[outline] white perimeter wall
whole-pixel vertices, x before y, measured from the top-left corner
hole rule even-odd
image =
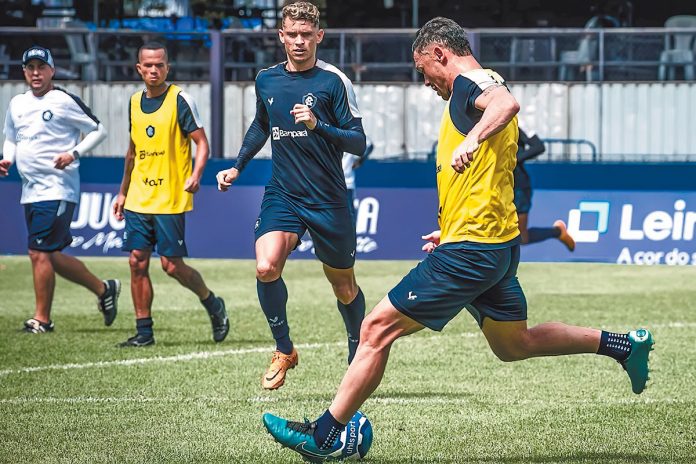
[[[527,131],[538,133],[542,138],[585,139],[595,144],[603,160],[639,159],[662,160],[682,160],[696,154],[696,83],[606,83],[602,84],[531,83],[509,85],[521,105],[520,126]],[[411,157],[429,151],[437,137],[440,117],[445,103],[429,88],[414,84],[364,84],[355,86],[366,132],[375,144],[374,158],[409,152]],[[138,84],[101,83],[93,84],[59,82],[61,86],[82,98],[104,124],[109,132],[107,140],[98,147],[94,154],[100,156],[123,155],[128,144],[128,101],[131,94],[142,87]],[[253,119],[255,108],[254,83],[228,83],[225,88],[225,125],[224,144],[226,157],[236,157],[244,132]],[[207,128],[210,124],[210,89],[208,83],[178,83],[197,101],[200,114]],[[0,86],[0,108],[6,109],[11,97],[27,89],[22,82],[2,82]],[[573,146],[565,152],[571,159],[579,159]],[[580,158],[589,159],[582,149]],[[269,154],[268,145],[261,155]]]

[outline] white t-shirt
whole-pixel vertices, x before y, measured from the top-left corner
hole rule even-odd
[[[81,133],[88,133],[97,129],[99,122],[88,107],[77,97],[61,89],[55,88],[41,97],[35,97],[31,91],[15,96],[11,101],[7,112],[4,129],[5,137],[16,144],[15,161],[19,173],[22,179],[22,204],[53,200],[63,200],[77,203],[79,199],[79,160],[76,160],[62,170],[55,168],[53,159],[58,153],[71,152],[80,141]]]

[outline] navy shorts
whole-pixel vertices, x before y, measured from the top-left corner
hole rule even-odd
[[[28,249],[49,252],[62,250],[73,242],[70,227],[76,204],[62,200],[53,200],[24,204],[25,216],[28,232]]]
[[[513,201],[515,205],[516,209],[519,214],[528,214],[532,206],[532,188],[514,188],[514,197]]]
[[[353,268],[355,260],[356,234],[352,215],[348,206],[332,208],[308,208],[290,200],[278,193],[266,191],[264,195],[261,207],[261,211],[255,225],[255,240],[268,232],[277,231],[296,233],[299,241],[307,230],[313,242],[317,258],[325,264],[333,268],[342,269]]]
[[[519,239],[515,239],[513,246],[494,249],[472,249],[472,244],[464,242],[445,244],[438,247],[404,277],[400,283],[389,292],[388,296],[392,304],[402,313],[428,328],[439,331],[465,307],[474,316],[480,327],[485,317],[498,321],[522,321],[527,319],[527,308],[526,299],[516,276],[520,255]]]
[[[145,214],[124,210],[126,225],[122,251],[143,250],[151,251],[156,247],[156,251],[160,256],[171,257],[183,257],[188,256],[185,240],[185,213],[173,214]]]

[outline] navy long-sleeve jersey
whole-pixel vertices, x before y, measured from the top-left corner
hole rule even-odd
[[[365,137],[353,87],[349,79],[334,66],[319,60],[313,68],[300,72],[289,72],[282,63],[261,71],[256,78],[257,109],[255,119],[246,134],[235,167],[241,171],[248,162],[264,145],[269,135],[272,139],[272,177],[267,188],[276,191],[308,206],[336,207],[346,205],[346,187],[341,164],[343,151],[361,155],[365,148]],[[295,119],[291,112],[295,104],[306,104],[317,118],[318,124],[314,130],[309,130],[304,123],[295,124]]]

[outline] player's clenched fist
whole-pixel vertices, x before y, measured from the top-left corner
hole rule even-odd
[[[295,104],[293,108],[290,113],[295,116],[295,124],[304,123],[308,129],[312,130],[316,127],[317,123],[316,117],[308,106],[300,104]]]
[[[239,176],[239,171],[235,168],[230,168],[230,169],[219,171],[216,176],[216,178],[218,185],[218,190],[223,192],[228,190],[228,189]]]
[[[479,144],[475,137],[469,135],[455,150],[452,158],[451,165],[457,173],[462,173],[467,168],[469,167],[474,158],[474,154],[479,147]]]

